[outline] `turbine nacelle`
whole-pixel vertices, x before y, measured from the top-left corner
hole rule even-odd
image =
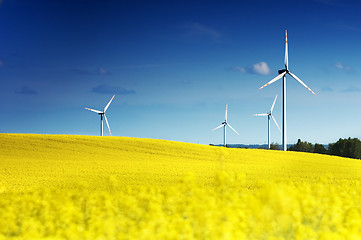
[[[280,74],[285,73],[283,72],[289,73],[289,70],[287,69],[280,69],[282,70],[278,70],[278,74]]]

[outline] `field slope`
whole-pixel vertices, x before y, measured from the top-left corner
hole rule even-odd
[[[159,140],[119,137],[105,137],[54,135],[13,134],[0,134],[0,238],[31,239],[218,239],[352,239],[361,237],[361,212],[360,203],[361,161],[317,154],[246,149],[233,149]]]

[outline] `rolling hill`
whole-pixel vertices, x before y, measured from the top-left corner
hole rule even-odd
[[[357,176],[361,171],[361,161],[324,155],[293,152],[288,152],[252,149],[234,149],[160,140],[120,137],[77,136],[67,135],[0,134],[0,135],[0,145],[1,149],[0,158],[1,175],[7,177],[0,180],[5,186],[28,187],[39,185],[56,184],[66,187],[68,181],[83,179],[95,186],[99,185],[111,175],[130,184],[139,184],[143,182],[161,185],[177,182],[185,173],[193,173],[201,183],[208,184],[218,171],[224,170],[241,173],[252,179],[267,179],[280,178],[292,176],[293,180],[304,179],[310,179],[330,173],[339,179],[346,179],[350,176]],[[23,176],[28,176],[30,181],[24,181]]]

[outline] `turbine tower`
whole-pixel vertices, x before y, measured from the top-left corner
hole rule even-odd
[[[239,135],[239,133],[233,128],[232,127],[227,121],[227,117],[228,103],[226,106],[225,119],[225,121],[219,126],[217,127],[212,130],[213,131],[217,129],[222,127],[223,125],[224,129],[224,147],[226,147],[226,127],[229,126],[233,131]]]
[[[274,100],[273,104],[269,112],[268,113],[258,114],[252,114],[255,116],[267,116],[268,118],[268,149],[270,149],[270,118],[272,118],[279,130],[281,132],[280,128],[275,119],[273,115],[272,116],[273,109],[275,105],[275,103],[277,99],[277,94]]]
[[[287,33],[287,29],[285,32],[285,69],[282,69],[278,71],[279,75],[258,89],[261,89],[267,86],[280,79],[281,78],[283,78],[283,119],[282,134],[283,150],[287,152],[287,147],[286,118],[286,74],[290,75],[292,77],[296,80],[306,88],[312,93],[316,95],[312,90],[295,75],[289,71],[288,66],[288,48]]]
[[[100,136],[103,136],[103,116],[104,116],[109,132],[110,136],[111,134],[111,132],[106,115],[105,114],[105,113],[109,106],[115,96],[114,94],[113,96],[106,106],[105,107],[103,111],[96,110],[89,108],[84,108],[86,109],[96,113],[100,115]]]

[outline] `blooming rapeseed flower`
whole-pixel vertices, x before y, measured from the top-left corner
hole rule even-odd
[[[113,137],[64,136],[20,134],[0,134],[0,239],[361,239],[361,162],[357,160],[315,154],[245,149],[231,149],[157,140]]]

